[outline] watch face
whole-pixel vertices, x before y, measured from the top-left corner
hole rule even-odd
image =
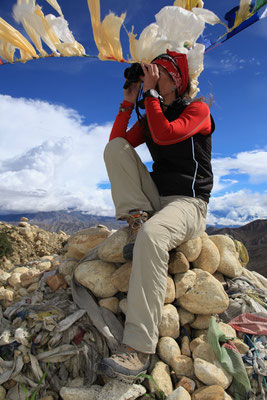
[[[150,96],[153,97],[158,98],[159,96],[158,92],[154,89],[151,89],[150,92]]]

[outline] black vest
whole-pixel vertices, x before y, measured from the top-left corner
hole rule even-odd
[[[151,135],[146,135],[146,143],[154,161],[151,174],[152,178],[158,189],[160,196],[164,196],[181,195],[200,198],[208,202],[213,184],[213,176],[211,164],[211,151],[212,147],[211,140],[211,135],[215,128],[213,119],[211,116],[211,134],[207,135],[203,135],[199,133],[183,141],[170,145],[158,145],[152,139]],[[169,122],[173,121],[179,117],[188,104],[182,104],[178,101],[174,101],[165,112],[165,116]]]

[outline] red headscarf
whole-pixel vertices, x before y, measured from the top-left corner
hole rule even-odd
[[[185,92],[188,84],[189,75],[188,64],[187,59],[185,54],[179,53],[172,51],[167,50],[166,54],[161,55],[151,62],[154,64],[160,65],[166,69],[172,78],[178,91],[178,94],[181,95]],[[170,56],[165,58],[164,59],[164,55]]]

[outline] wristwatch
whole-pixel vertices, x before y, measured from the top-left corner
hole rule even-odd
[[[146,97],[150,97],[160,99],[158,100],[163,101],[162,95],[161,97],[158,92],[154,89],[151,89],[147,90],[147,91],[143,93],[143,98],[145,99]]]

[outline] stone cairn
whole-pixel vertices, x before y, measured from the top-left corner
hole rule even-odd
[[[71,236],[60,254],[46,255],[23,266],[13,266],[6,270],[0,270],[0,390],[0,399],[25,400],[25,387],[29,394],[38,389],[38,399],[47,400],[63,399],[92,400],[122,400],[145,399],[147,391],[151,398],[164,398],[168,400],[207,400],[232,399],[233,393],[231,389],[232,377],[220,364],[207,340],[207,331],[211,317],[216,316],[220,330],[233,340],[241,355],[248,353],[248,346],[238,338],[235,330],[228,324],[221,322],[219,315],[229,308],[229,298],[224,289],[226,284],[225,279],[244,276],[250,279],[258,289],[267,290],[266,279],[242,266],[234,241],[230,237],[222,235],[209,236],[205,233],[201,236],[187,242],[170,252],[168,283],[159,334],[157,353],[153,355],[148,373],[152,378],[136,384],[129,384],[97,376],[97,367],[102,357],[106,357],[121,342],[127,304],[127,294],[132,265],[124,260],[122,250],[128,239],[128,228],[124,227],[116,231],[110,231],[104,226],[100,225],[76,233]],[[164,394],[160,397],[158,388]]]

